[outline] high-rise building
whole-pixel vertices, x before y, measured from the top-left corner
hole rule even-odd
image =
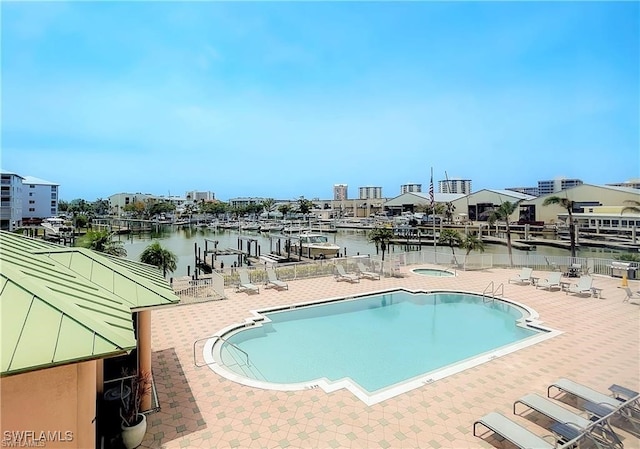
[[[422,186],[421,184],[411,183],[407,183],[409,184],[405,184],[401,185],[401,194],[412,192],[418,193],[422,192]]]
[[[334,200],[347,200],[348,198],[348,185],[346,184],[336,184],[333,186]]]
[[[471,193],[471,180],[461,179],[453,178],[455,179],[442,180],[438,181],[438,189],[439,193],[451,193],[464,194],[466,195]]]
[[[538,181],[538,192],[539,196],[545,195],[557,192],[584,184],[582,180],[578,179],[557,178],[553,180]]]
[[[366,187],[359,187],[359,199],[382,199],[382,187],[364,186]]]
[[[0,194],[0,229],[5,230],[12,231],[22,224],[22,211],[23,199],[22,194],[23,182],[23,177],[11,172],[2,171],[1,175]]]
[[[58,215],[58,189],[59,185],[55,183],[30,176],[25,176],[22,181],[22,218],[43,218],[54,217]]]

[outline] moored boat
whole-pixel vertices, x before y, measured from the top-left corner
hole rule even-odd
[[[330,243],[327,236],[318,233],[306,232],[301,232],[296,240],[292,242],[292,250],[297,253],[302,247],[302,255],[308,257],[315,259],[330,258],[337,257],[340,250],[340,246],[334,243]]]

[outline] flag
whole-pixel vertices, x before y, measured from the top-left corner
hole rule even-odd
[[[433,179],[433,175],[431,172],[431,179],[429,189],[429,195],[431,208],[435,207],[434,206],[434,190]]]

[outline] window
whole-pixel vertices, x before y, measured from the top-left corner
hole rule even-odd
[[[32,184],[33,185],[29,185],[29,188],[33,189],[33,188],[37,187],[36,186]]]
[[[36,202],[33,200],[29,200],[29,204],[33,204]]]
[[[29,208],[29,212],[35,212],[35,208]]]
[[[33,192],[29,192],[29,196],[33,196]]]

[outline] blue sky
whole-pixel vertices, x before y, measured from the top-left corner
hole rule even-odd
[[[212,190],[222,200],[240,196],[260,196],[280,199],[331,198],[333,183],[348,183],[350,197],[357,197],[359,186],[381,186],[385,197],[396,197],[404,183],[422,183],[426,193],[432,166],[436,182],[447,176],[473,180],[473,189],[536,186],[538,180],[566,176],[597,185],[640,177],[640,10],[638,2],[335,2],[1,2],[2,169],[59,183],[61,199],[95,199],[126,191],[176,195],[191,190]]]

